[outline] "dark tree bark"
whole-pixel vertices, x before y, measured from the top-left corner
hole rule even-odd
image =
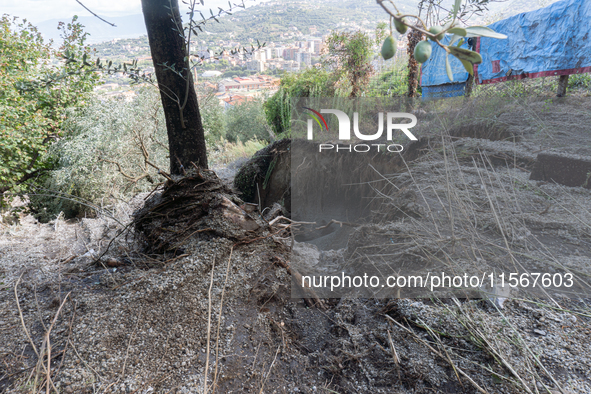
[[[411,30],[408,34],[408,43],[407,52],[409,55],[408,67],[409,71],[408,78],[408,87],[407,96],[413,98],[417,96],[417,92],[419,73],[419,63],[415,60],[414,55],[414,50],[417,44],[421,41],[423,37],[422,33],[415,30]]]
[[[178,0],[142,0],[142,8],[148,36],[150,48],[164,111],[169,142],[170,160],[170,170],[172,174],[182,174],[184,169],[190,168],[192,162],[203,168],[208,168],[204,129],[202,123],[196,94],[191,73],[187,71],[186,50],[185,41],[177,29],[177,23],[182,30],[182,23],[179,11]],[[183,78],[175,72],[165,67],[164,64],[181,72]]]

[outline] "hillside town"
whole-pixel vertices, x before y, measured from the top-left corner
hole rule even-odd
[[[217,97],[224,108],[243,102],[249,97],[271,95],[278,90],[280,81],[279,75],[286,72],[297,73],[311,67],[321,67],[321,59],[326,49],[327,34],[320,36],[315,26],[309,26],[310,35],[305,35],[298,31],[298,27],[292,26],[289,33],[281,34],[285,40],[268,42],[259,48],[254,48],[242,53],[233,54],[227,49],[217,52],[212,49],[213,45],[218,48],[241,48],[240,42],[229,40],[220,40],[215,42],[193,41],[191,46],[197,49],[194,57],[199,59],[200,66],[193,69],[193,76],[195,84],[209,91],[214,90]],[[128,101],[136,95],[128,88],[125,76],[119,76],[122,84],[115,81],[101,85],[96,89],[107,95],[125,97]],[[387,62],[392,63],[406,54],[407,39],[405,35],[399,40],[395,58]],[[120,49],[133,53],[141,53],[142,47],[123,43]],[[381,57],[375,57],[374,69],[382,69],[385,62]],[[250,75],[227,75],[229,70],[241,70]],[[153,62],[150,56],[137,57],[140,62]],[[144,68],[147,73],[154,73],[154,68],[149,66]],[[367,33],[376,33],[370,29],[367,29]],[[117,40],[113,40],[112,44],[117,45]]]

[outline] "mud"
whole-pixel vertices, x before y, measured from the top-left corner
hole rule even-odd
[[[252,217],[259,227],[253,232],[223,218],[224,206],[215,204],[214,194],[229,194],[217,185],[195,209],[180,214],[180,199],[187,189],[170,189],[170,211],[153,210],[165,196],[143,195],[96,218],[39,224],[29,216],[21,217],[20,224],[2,224],[0,239],[0,392],[27,393],[46,391],[47,375],[60,393],[204,393],[205,382],[212,393],[475,393],[479,387],[489,393],[591,393],[590,300],[559,297],[549,300],[530,294],[513,294],[501,303],[484,299],[324,299],[324,309],[308,307],[301,299],[291,299],[290,277],[286,269],[276,264],[277,258],[290,263],[292,242],[287,220],[270,227],[259,217]],[[400,241],[388,251],[395,258],[455,262],[457,269],[483,269],[494,263],[502,265],[514,257],[545,267],[567,268],[588,280],[591,251],[591,191],[580,187],[570,187],[528,179],[537,153],[558,151],[588,157],[591,149],[591,106],[587,100],[562,100],[548,108],[545,101],[523,103],[507,102],[494,108],[497,118],[516,138],[484,139],[462,134],[437,136],[436,116],[431,117],[431,136],[421,156],[407,162],[409,170],[388,172],[389,180],[399,188],[375,208],[381,219],[376,225],[351,229],[341,253],[353,255],[360,245],[385,245],[394,234]],[[120,233],[142,207],[153,214],[139,236],[133,232]],[[471,123],[488,113],[474,114],[475,104],[467,103],[455,116],[471,118]],[[209,200],[211,211],[192,222],[177,221],[195,217]],[[51,363],[42,351],[44,338],[49,338]],[[193,178],[185,184],[192,188],[206,181]],[[340,253],[324,251],[335,265]],[[192,233],[213,226],[217,231]],[[151,245],[161,245],[159,250],[145,249]],[[339,238],[337,230],[325,235]]]

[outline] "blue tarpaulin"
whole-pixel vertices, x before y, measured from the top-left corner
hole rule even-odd
[[[591,0],[563,0],[541,9],[516,15],[490,25],[491,29],[509,36],[504,40],[482,37],[478,41],[475,49],[481,53],[483,61],[477,68],[477,83],[489,83],[505,81],[509,79],[532,78],[544,76],[573,74],[591,71]]]
[[[437,86],[452,83],[447,76],[445,65],[445,55],[446,53],[440,46],[433,42],[432,45],[432,53],[428,61],[427,61],[422,65],[421,74],[421,87]],[[449,58],[454,81],[454,83],[464,83],[468,78],[468,74],[460,61],[455,57],[450,55]],[[442,41],[443,44],[448,44],[451,39],[452,35],[447,35]],[[463,43],[462,48],[469,49],[467,43]]]
[[[563,0],[544,8],[513,16],[488,26],[495,31],[507,35],[508,39],[496,39],[483,37],[476,39],[475,48],[481,55],[484,61],[476,67],[475,82],[481,84],[500,82],[513,79],[530,78],[591,72],[591,0]],[[445,71],[445,52],[434,44],[431,58],[422,67],[421,86],[432,86],[450,84]],[[460,62],[454,59],[451,64],[455,82],[465,82],[468,75],[464,70]]]
[[[445,98],[463,96],[465,89],[465,82],[460,83],[450,83],[441,85],[433,86],[422,86],[422,97],[425,99],[430,99]]]

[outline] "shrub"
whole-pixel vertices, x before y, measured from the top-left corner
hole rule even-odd
[[[199,104],[200,112],[205,132],[206,141],[208,145],[213,145],[217,144],[221,141],[225,140],[226,136],[226,119],[223,108],[219,103],[218,99],[213,91],[201,93],[199,99]]]
[[[568,88],[573,89],[590,89],[591,87],[591,75],[589,74],[573,74],[575,75],[570,75],[568,84]]]
[[[291,99],[302,97],[330,97],[336,95],[335,88],[335,75],[323,69],[312,68],[298,74],[289,73],[284,75],[281,80],[280,89],[271,97],[265,102],[264,107],[266,119],[268,123],[277,137],[288,137],[290,132],[291,112]]]
[[[85,45],[86,35],[75,18],[68,25],[60,24],[64,41],[59,51],[54,50],[49,43],[45,43],[36,28],[29,23],[4,15],[0,20],[0,196],[8,190],[21,191],[26,182],[42,173],[53,165],[46,153],[51,144],[64,135],[63,123],[65,119],[66,110],[81,107],[98,80],[98,76],[84,62],[91,50]],[[68,61],[54,66],[53,61],[63,55],[68,57]]]
[[[255,139],[262,140],[269,142],[272,138],[267,125],[265,114],[263,108],[263,103],[261,99],[248,99],[242,103],[234,106],[226,110],[226,137],[229,142],[235,142],[240,141],[244,142]]]
[[[108,99],[96,97],[80,112],[72,113],[65,124],[69,136],[62,139],[51,147],[50,152],[56,168],[49,172],[43,185],[31,194],[31,205],[40,220],[50,220],[62,211],[68,217],[91,213],[91,209],[78,201],[88,204],[109,205],[116,200],[129,197],[139,192],[150,190],[160,180],[155,167],[168,171],[168,146],[165,122],[158,94],[153,88],[138,90],[138,96],[128,103],[123,98],[112,98]]]

